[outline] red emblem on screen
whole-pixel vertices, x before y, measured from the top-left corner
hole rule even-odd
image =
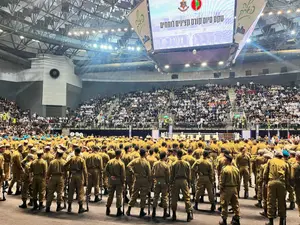
[[[200,0],[192,0],[191,5],[191,7],[194,8],[192,9],[196,11],[200,10],[200,9],[202,5],[202,1]]]
[[[187,4],[185,0],[182,0],[180,3],[180,7],[178,8],[181,12],[185,12],[189,7],[188,5],[187,7]]]

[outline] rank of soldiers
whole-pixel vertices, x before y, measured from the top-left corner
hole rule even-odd
[[[273,225],[275,216],[280,217],[280,225],[286,225],[286,212],[287,196],[290,203],[289,209],[293,210],[297,203],[300,217],[300,145],[297,141],[289,140],[278,140],[270,144],[266,139],[254,140],[241,140],[237,141],[225,140],[218,141],[213,139],[209,141],[184,139],[180,140],[174,140],[166,138],[155,140],[148,136],[146,139],[138,138],[112,137],[108,138],[86,137],[55,137],[49,136],[48,138],[34,137],[28,137],[25,141],[17,138],[6,138],[0,144],[0,180],[2,192],[2,201],[6,199],[6,194],[10,196],[15,185],[15,195],[21,195],[22,203],[19,207],[24,209],[31,205],[32,210],[44,210],[50,213],[52,202],[56,198],[56,212],[66,209],[72,213],[72,205],[75,194],[79,207],[78,213],[88,212],[93,188],[94,202],[102,201],[103,195],[108,195],[106,207],[106,215],[110,215],[114,194],[116,198],[117,217],[124,215],[124,204],[129,204],[125,214],[130,217],[132,209],[140,197],[140,211],[139,216],[143,217],[150,214],[152,201],[152,219],[157,217],[156,210],[158,206],[163,208],[163,218],[166,219],[171,216],[174,222],[177,218],[177,204],[181,197],[184,202],[188,222],[193,220],[193,210],[199,210],[200,204],[204,202],[205,190],[207,193],[211,212],[216,211],[217,196],[220,196],[220,208],[221,218],[220,225],[226,225],[228,216],[228,206],[231,205],[234,215],[230,224],[240,225],[240,214],[239,203],[241,184],[243,180],[244,193],[243,198],[248,200],[249,194],[249,186],[254,185],[257,202],[256,207],[264,209],[260,214],[268,219],[267,225]]]

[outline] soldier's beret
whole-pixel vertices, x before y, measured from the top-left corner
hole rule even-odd
[[[27,157],[29,159],[33,159],[34,157],[34,155],[32,154],[28,154]]]
[[[38,150],[40,151],[37,151],[37,155],[42,155],[44,152],[42,150]]]
[[[288,157],[290,156],[290,152],[289,154],[288,150],[284,149],[282,152],[283,156]]]
[[[57,152],[59,154],[63,154],[65,152],[59,149]]]
[[[275,154],[276,157],[283,157],[283,153],[280,151],[276,151]]]
[[[260,149],[259,151],[258,149],[258,154],[263,154],[267,151],[264,149]]]
[[[266,153],[262,156],[265,158],[269,158],[269,159],[273,158],[273,155],[270,153]]]
[[[226,159],[231,160],[233,159],[231,155],[227,154],[224,155]]]
[[[290,151],[290,154],[295,156],[296,154],[296,152],[294,151]]]

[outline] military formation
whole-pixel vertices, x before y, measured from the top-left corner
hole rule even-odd
[[[221,215],[220,225],[227,225],[228,212],[233,212],[231,224],[240,225],[240,211],[239,198],[249,199],[249,187],[255,187],[255,196],[251,196],[258,200],[255,206],[262,209],[261,215],[269,219],[266,225],[273,225],[276,217],[280,217],[280,225],[286,225],[286,209],[294,210],[297,203],[300,217],[300,144],[295,140],[282,140],[276,139],[272,142],[266,139],[252,140],[219,140],[211,139],[210,141],[185,139],[176,140],[167,138],[153,139],[149,136],[145,138],[107,137],[65,137],[61,136],[29,137],[25,138],[7,138],[0,141],[0,181],[3,195],[1,199],[5,200],[7,195],[21,195],[22,202],[19,207],[25,209],[29,207],[33,210],[44,210],[50,213],[52,202],[56,200],[56,212],[65,210],[72,213],[72,204],[75,199],[79,206],[78,213],[83,213],[89,211],[89,201],[99,202],[103,199],[103,195],[107,195],[106,215],[110,215],[114,196],[116,197],[117,216],[132,215],[131,209],[136,206],[139,198],[140,218],[152,213],[152,218],[156,219],[158,206],[163,208],[163,219],[171,217],[173,221],[177,220],[177,205],[179,200],[184,202],[188,222],[193,220],[193,211],[199,210],[204,200],[205,192],[211,205],[210,212],[219,211]],[[220,203],[217,208],[217,197],[220,197]],[[128,204],[126,212],[124,204]]]

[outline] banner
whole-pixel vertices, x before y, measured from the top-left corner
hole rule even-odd
[[[266,3],[264,0],[239,0],[237,5],[236,24],[235,34],[234,39],[235,39],[235,43],[239,44],[236,50],[234,53],[233,63],[235,63],[235,61],[238,56],[247,42],[247,41],[253,32],[259,19],[261,14],[265,7]]]
[[[136,8],[134,8],[127,18],[129,22],[134,29],[140,39],[145,47],[147,51],[153,50],[152,49],[152,42],[150,32],[150,25],[148,11],[147,0],[143,0]]]
[[[246,35],[253,24],[255,22],[257,22],[260,15],[266,5],[266,1],[264,0],[239,0],[237,4],[236,25],[235,42],[237,43],[241,43],[244,39],[245,35]]]

